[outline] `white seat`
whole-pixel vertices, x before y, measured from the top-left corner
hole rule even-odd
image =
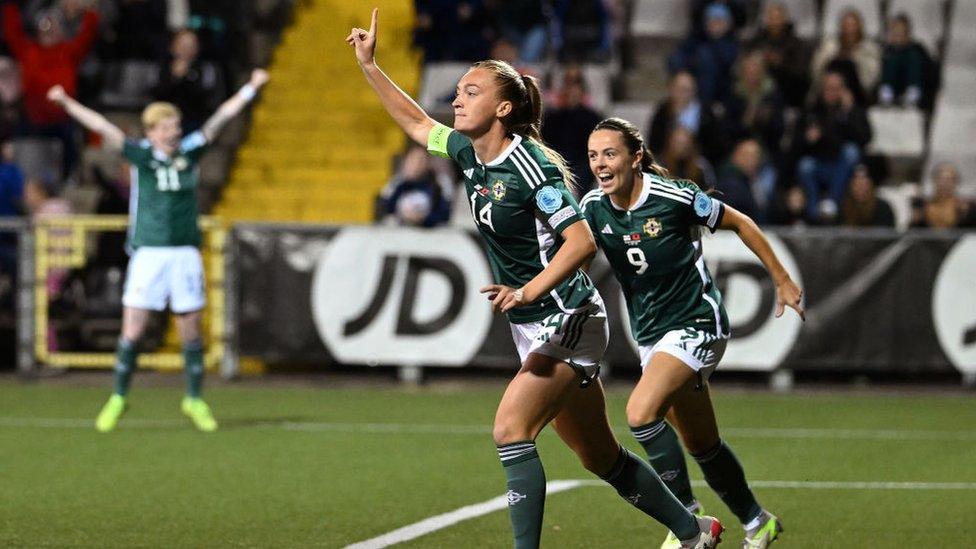
[[[961,67],[968,68],[976,66],[976,36],[968,35],[961,35],[954,33],[948,40],[944,57],[944,64],[947,70],[953,67]]]
[[[920,110],[916,109],[888,108],[874,107],[868,110],[868,117],[873,130],[874,137],[869,145],[868,150],[873,153],[897,157],[920,158],[924,151],[924,116]]]
[[[634,124],[637,128],[643,132],[645,128],[649,126],[654,107],[652,103],[638,102],[619,102],[611,105],[608,112],[609,116],[620,118]]]
[[[965,66],[952,64],[945,67],[943,74],[943,86],[939,97],[940,101],[950,105],[965,107],[971,107],[976,106],[976,96],[972,93],[976,86],[976,66]]]
[[[899,230],[906,230],[911,220],[912,204],[912,200],[918,195],[918,185],[915,183],[905,183],[898,185],[891,185],[881,186],[877,188],[877,194],[879,198],[886,201],[891,208],[895,219],[895,228]]]
[[[689,32],[691,24],[689,3],[685,0],[636,0],[631,25],[631,31],[634,36],[660,36],[674,38],[681,38],[686,36]]]
[[[818,30],[820,26],[820,22],[817,3],[817,0],[765,0],[766,3],[777,1],[784,5],[787,9],[794,26],[797,36],[806,39],[815,39],[818,35]]]
[[[961,154],[966,154],[976,157],[972,154],[973,144],[976,140],[976,106],[959,106],[941,100],[936,109],[933,120],[930,139],[930,150],[935,154],[946,154],[951,156]]]
[[[939,53],[938,45],[945,32],[945,0],[889,0],[888,9],[888,18],[904,12],[910,19],[914,38],[923,44],[933,56]]]
[[[451,109],[450,104],[459,81],[470,67],[470,63],[444,62],[430,63],[425,67],[422,79],[419,104],[427,111],[442,111]]]
[[[825,36],[835,36],[839,30],[839,19],[842,13],[849,8],[857,9],[860,13],[863,21],[866,36],[876,38],[880,36],[882,27],[882,12],[880,0],[826,0],[822,23],[822,31]]]

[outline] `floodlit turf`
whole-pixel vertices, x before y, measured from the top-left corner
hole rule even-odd
[[[0,547],[342,547],[463,506],[485,501],[504,492],[504,478],[490,438],[490,423],[502,386],[463,389],[438,386],[417,390],[393,388],[301,388],[220,386],[206,394],[222,427],[216,434],[199,434],[179,415],[179,389],[136,387],[130,400],[132,407],[114,434],[98,435],[90,425],[108,390],[55,383],[24,384],[9,378],[0,382]],[[968,537],[976,507],[976,404],[972,396],[791,395],[718,391],[716,398],[720,421],[752,480],[797,481],[973,483],[956,490],[757,488],[761,503],[782,517],[787,530],[778,547],[954,547]],[[663,528],[619,500],[611,488],[588,486],[553,495],[547,504],[544,547],[655,547],[664,536]],[[500,510],[407,542],[404,547],[509,547],[508,517]],[[549,480],[590,478],[551,432],[540,437],[540,450]],[[741,532],[733,517],[707,488],[695,489],[707,507],[730,526],[724,547],[738,547]],[[610,390],[610,415],[626,445],[639,451],[624,427],[625,386]],[[693,478],[700,479],[700,471],[691,463]]]

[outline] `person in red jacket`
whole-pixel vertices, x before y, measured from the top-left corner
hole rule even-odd
[[[37,35],[35,39],[26,33],[19,8],[12,1],[3,5],[3,35],[12,53],[21,66],[26,122],[26,134],[57,138],[63,143],[62,166],[65,177],[69,174],[76,156],[74,138],[74,124],[63,110],[46,100],[46,91],[56,85],[62,86],[68,94],[75,95],[77,86],[77,68],[92,46],[97,34],[98,14],[90,9],[82,9],[83,0],[68,0],[63,7],[73,12],[83,12],[82,24],[78,33],[73,37],[66,36],[63,26],[62,12],[54,9],[43,12],[37,19]]]

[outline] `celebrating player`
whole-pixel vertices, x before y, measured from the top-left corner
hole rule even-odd
[[[117,349],[114,391],[96,419],[96,429],[101,432],[112,431],[127,408],[127,393],[137,360],[138,346],[152,311],[164,311],[168,306],[176,316],[185,366],[187,392],[180,407],[200,431],[211,432],[218,428],[208,405],[200,398],[204,366],[201,321],[205,300],[203,268],[199,247],[201,243],[196,195],[198,161],[220,130],[248,104],[268,79],[266,70],[253,70],[249,82],[220,106],[200,130],[182,138],[180,109],[169,103],[157,102],[146,107],[141,116],[146,138],[138,142],[126,139],[125,133],[100,114],[82,105],[56,86],[49,90],[48,97],[89,130],[99,134],[108,149],[121,152],[133,167],[128,245],[133,252],[128,265],[123,301],[123,326]]]
[[[720,439],[706,381],[721,359],[731,332],[719,290],[715,286],[702,257],[701,228],[734,230],[771,273],[776,286],[777,318],[787,305],[803,316],[802,293],[777,258],[761,231],[750,218],[702,192],[693,182],[671,179],[666,171],[655,163],[638,130],[631,123],[613,117],[597,124],[588,141],[589,164],[600,186],[582,197],[581,208],[622,287],[629,314],[632,334],[638,343],[643,373],[627,404],[627,419],[634,435],[647,452],[651,463],[673,492],[691,512],[701,511],[692,493],[681,447],[669,423],[677,427],[690,453],[700,465],[707,482],[745,526],[744,548],[766,548],[783,529],[778,519],[759,505],[746,482],[744,471],[729,446]],[[671,532],[661,548],[682,547],[676,532]]]
[[[477,228],[484,239],[496,284],[483,288],[494,310],[507,313],[522,366],[507,388],[497,409],[493,435],[507,478],[509,508],[516,548],[534,548],[539,546],[545,495],[545,475],[533,440],[551,420],[558,434],[577,454],[586,468],[604,478],[635,506],[667,526],[683,540],[682,548],[713,548],[723,527],[712,517],[697,519],[671,494],[650,466],[618,445],[607,421],[602,387],[596,373],[609,336],[604,305],[588,277],[578,268],[597,251],[590,231],[565,183],[573,180],[560,156],[540,143],[541,97],[535,78],[519,75],[510,65],[495,60],[476,63],[459,81],[454,102],[455,129],[436,123],[380,70],[374,59],[377,13],[374,9],[369,31],[355,28],[347,38],[368,81],[393,119],[414,141],[426,145],[432,153],[452,158],[464,172],[466,191]]]

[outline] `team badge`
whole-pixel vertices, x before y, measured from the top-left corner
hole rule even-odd
[[[506,193],[506,188],[504,183],[500,180],[495,180],[492,184],[491,191],[492,195],[496,200],[501,201],[504,197]]]
[[[702,192],[697,192],[694,198],[694,210],[697,216],[701,217],[705,217],[710,215],[712,211],[713,205],[712,199]]]
[[[174,160],[173,167],[178,171],[184,170],[188,167],[188,163],[185,157],[180,156]]]
[[[632,233],[623,235],[623,242],[629,245],[638,245],[641,240],[641,233]]]
[[[658,236],[661,230],[662,226],[660,222],[655,218],[650,218],[645,221],[643,226],[643,230],[650,238],[654,238]]]
[[[562,193],[554,187],[548,186],[540,189],[536,195],[536,202],[539,209],[544,213],[551,214],[557,211],[563,202]]]

